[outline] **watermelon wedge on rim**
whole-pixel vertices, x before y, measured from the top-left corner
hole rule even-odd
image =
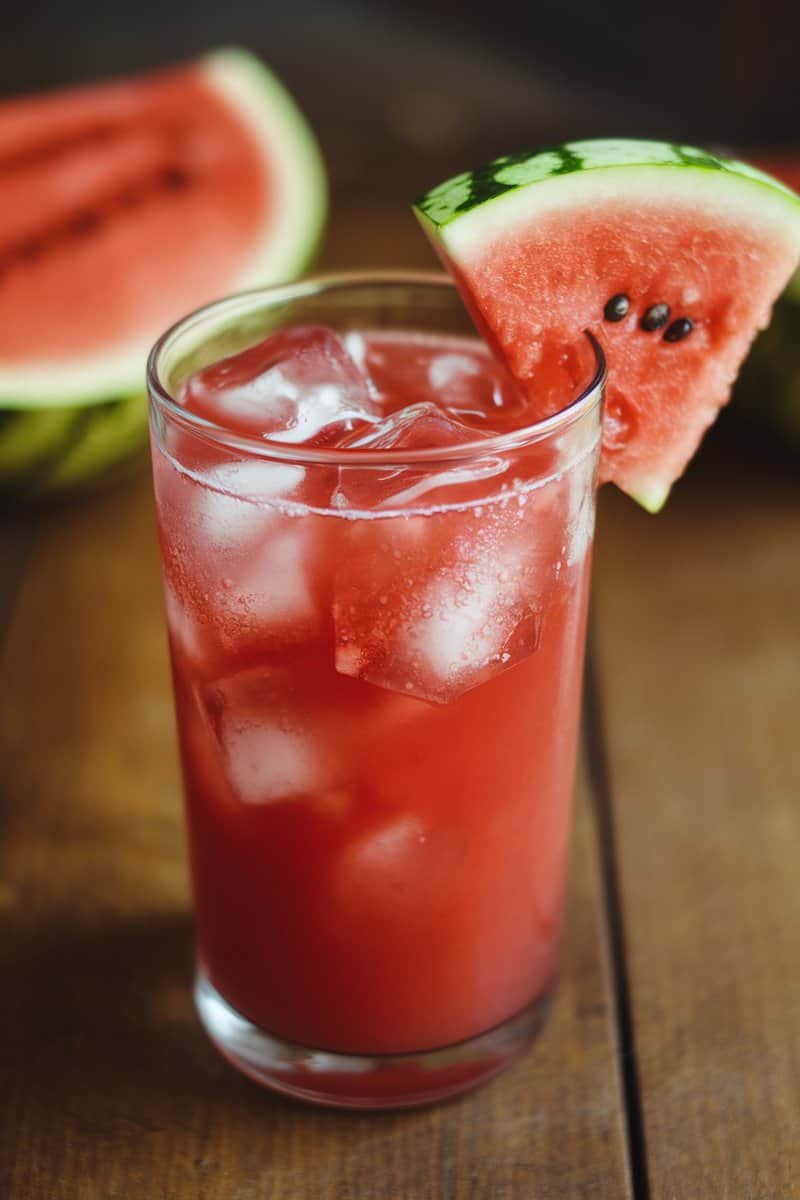
[[[652,512],[660,508],[723,404],[756,332],[768,323],[772,304],[794,272],[800,257],[800,199],[787,187],[753,167],[686,146],[630,139],[576,142],[536,153],[500,157],[482,169],[455,176],[418,200],[414,210],[461,291],[477,325],[528,392],[538,417],[547,415],[559,405],[547,386],[548,374],[587,328],[599,338],[609,363],[599,481],[612,480]]]

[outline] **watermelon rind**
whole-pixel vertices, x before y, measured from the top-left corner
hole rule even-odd
[[[529,184],[558,182],[557,188],[536,188],[536,210],[569,208],[570,200],[583,204],[590,195],[600,199],[627,194],[630,186],[647,198],[658,197],[666,168],[670,173],[670,198],[681,168],[691,167],[682,177],[687,200],[702,199],[704,187],[710,187],[715,194],[726,175],[749,182],[760,190],[752,192],[752,202],[768,221],[770,213],[786,212],[785,205],[797,208],[798,198],[790,188],[749,164],[713,155],[689,146],[649,141],[603,139],[573,142],[536,152],[501,156],[483,168],[459,174],[429,191],[413,206],[424,225],[429,225],[446,244],[465,251],[472,243],[484,244],[491,233],[511,229],[533,211]]]
[[[291,96],[273,73],[261,61],[244,50],[233,48],[212,52],[197,62],[211,85],[238,115],[269,163],[271,183],[278,191],[278,200],[272,209],[261,242],[254,245],[246,271],[224,285],[227,292],[288,281],[298,276],[313,257],[323,230],[327,209],[327,184],[323,161],[314,136]],[[143,390],[147,347],[138,341],[111,348],[80,360],[49,360],[0,367],[0,409],[105,404],[112,397],[132,397]]]
[[[66,446],[71,445],[74,439],[80,437],[86,418],[83,409],[56,409],[13,410],[0,412],[0,491],[16,487],[20,482],[30,478],[60,456]]]
[[[670,495],[671,486],[660,482],[653,481],[646,483],[641,483],[629,491],[632,498],[643,508],[648,512],[654,515],[661,511]]]
[[[126,469],[146,460],[145,450],[148,428],[146,393],[141,392],[129,397],[81,407],[0,411],[0,496],[21,501],[82,490],[91,482],[115,478]]]
[[[31,480],[30,494],[38,496],[73,491],[89,480],[98,479],[111,469],[115,471],[124,464],[145,459],[144,450],[148,431],[147,398],[143,392],[128,397],[78,409],[86,418],[78,434],[62,448],[62,452]]]

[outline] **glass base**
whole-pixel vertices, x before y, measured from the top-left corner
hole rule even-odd
[[[468,1040],[435,1050],[387,1055],[351,1055],[317,1050],[286,1042],[263,1031],[233,1009],[199,969],[193,994],[201,1023],[215,1046],[229,1062],[257,1083],[298,1100],[337,1108],[374,1110],[403,1108],[434,1103],[482,1084],[515,1062],[529,1047],[543,1026],[554,992],[552,987],[526,1008],[494,1028]]]

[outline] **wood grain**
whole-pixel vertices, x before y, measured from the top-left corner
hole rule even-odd
[[[563,982],[555,1011],[535,1053],[500,1080],[456,1103],[399,1115],[361,1116],[310,1110],[273,1098],[233,1072],[207,1044],[190,1006],[191,934],[173,731],[149,484],[142,479],[111,494],[46,516],[32,551],[0,667],[3,834],[0,844],[0,1195],[17,1200],[128,1200],[132,1197],[215,1200],[493,1200],[576,1196],[615,1200],[629,1196],[595,833],[584,787],[578,809]]]
[[[9,621],[23,573],[28,551],[33,538],[36,520],[35,514],[30,512],[5,510],[2,496],[0,494],[0,641]]]
[[[793,1200],[800,1195],[800,759],[797,740],[800,685],[800,498],[795,475],[739,460],[705,462],[655,521],[616,494],[604,497],[595,584],[595,633],[600,661],[620,889],[652,1200],[702,1196],[706,1200]]]

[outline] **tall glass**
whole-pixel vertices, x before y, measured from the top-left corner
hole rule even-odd
[[[579,706],[604,369],[601,351],[590,338],[570,351],[573,367],[558,413],[530,427],[460,445],[418,450],[324,449],[239,435],[187,411],[174,400],[186,376],[287,326],[321,323],[340,331],[388,331],[413,354],[415,340],[482,351],[461,302],[444,276],[402,274],[325,277],[223,300],[187,318],[158,341],[149,363],[153,466],[194,889],[197,950],[196,1003],[204,1028],[225,1057],[257,1081],[298,1098],[345,1107],[388,1108],[435,1101],[484,1081],[524,1052],[542,1024],[557,974]]]

